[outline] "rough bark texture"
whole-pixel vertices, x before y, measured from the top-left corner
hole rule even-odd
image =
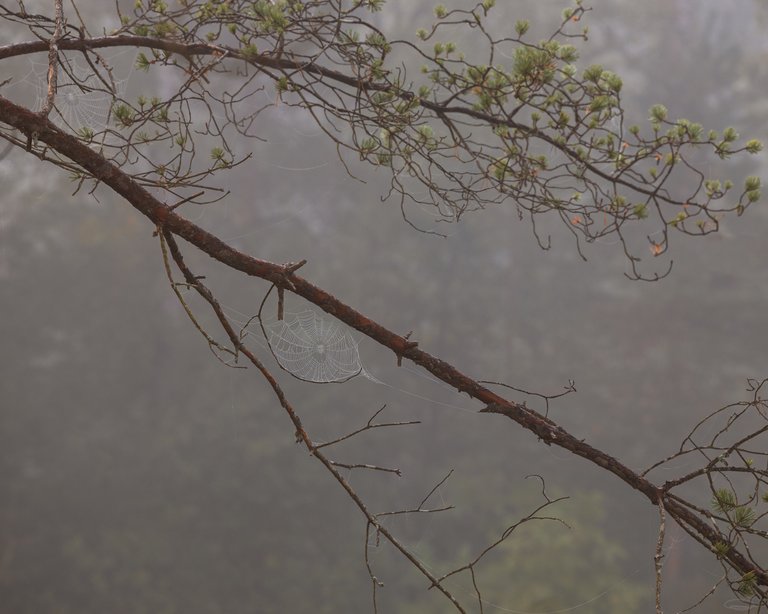
[[[694,537],[711,549],[715,543],[729,541],[701,515],[668,496],[665,489],[657,486],[611,456],[578,439],[541,414],[523,405],[503,398],[442,360],[418,348],[416,343],[385,328],[293,272],[294,267],[273,263],[255,258],[232,248],[217,237],[175,213],[169,206],[157,199],[116,166],[73,136],[68,135],[42,116],[0,97],[0,121],[22,132],[30,139],[36,139],[71,160],[119,194],[158,227],[180,237],[223,264],[246,274],[266,280],[309,301],[339,320],[393,351],[398,360],[405,358],[424,368],[437,378],[484,404],[483,412],[504,415],[533,433],[546,444],[562,447],[612,473],[634,489],[640,492],[654,505],[663,504],[667,512],[674,518]],[[737,550],[732,549],[723,556],[741,573],[754,572],[759,584],[768,586],[768,574],[755,566]],[[83,48],[82,41],[62,41],[61,49]],[[26,52],[46,49],[46,43],[27,43]],[[0,60],[4,57],[0,49]]]

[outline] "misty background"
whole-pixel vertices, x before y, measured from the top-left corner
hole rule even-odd
[[[169,288],[153,228],[139,213],[104,189],[70,196],[76,185],[58,169],[17,149],[0,164],[0,613],[282,613],[371,611],[370,584],[363,558],[365,520],[327,473],[294,440],[293,427],[256,371],[226,368],[211,354]],[[608,241],[586,247],[584,263],[564,229],[544,224],[553,248],[542,251],[511,205],[470,214],[440,238],[416,232],[403,221],[397,202],[380,202],[387,188],[387,173],[358,164],[350,180],[326,136],[297,111],[278,106],[263,116],[265,140],[237,143],[253,160],[221,177],[231,193],[222,203],[181,212],[242,251],[274,263],[308,259],[300,274],[391,330],[412,334],[420,347],[479,379],[501,381],[530,391],[557,393],[572,379],[579,391],[551,404],[549,416],[566,429],[638,470],[673,452],[696,422],[722,405],[746,399],[746,379],[767,377],[768,255],[766,204],[758,203],[741,218],[727,217],[719,234],[706,238],[672,237],[673,274],[656,284],[628,280],[621,246]],[[553,510],[572,527],[530,522],[478,568],[488,612],[649,612],[652,604],[657,512],[648,502],[596,466],[542,444],[507,418],[478,414],[479,405],[355,334],[363,366],[377,381],[359,377],[343,384],[317,385],[297,381],[280,372],[264,345],[253,346],[274,371],[315,440],[329,440],[361,426],[384,404],[386,420],[421,420],[417,426],[368,432],[333,451],[333,460],[399,467],[404,475],[352,472],[347,476],[375,511],[415,506],[452,468],[454,472],[429,501],[456,507],[449,512],[395,518],[391,528],[438,574],[461,564],[542,502],[540,482],[525,476],[542,475],[550,496],[568,496]],[[651,104],[665,103],[672,118],[685,117],[717,130],[733,125],[743,137],[767,140],[768,10],[758,0],[724,3],[707,0],[594,1],[586,22],[592,32],[577,67],[598,61],[624,78],[622,97],[629,123],[644,123]],[[669,612],[690,606],[714,584],[721,572],[714,557],[676,528],[668,525],[665,602]],[[382,612],[446,612],[448,603],[384,543],[371,549]],[[204,276],[231,316],[243,322],[255,314],[268,284],[235,273],[181,244],[193,272]],[[410,37],[432,21],[432,4],[389,0],[377,18],[389,37]],[[499,24],[529,18],[537,35],[551,32],[560,21],[561,2],[499,2],[494,15]],[[766,175],[763,157],[711,162],[720,176]],[[150,95],[165,85],[132,70],[130,58],[119,58],[127,92]],[[27,93],[36,76],[32,61],[25,59],[3,67]],[[111,3],[79,2],[107,31],[115,22]],[[729,591],[719,591],[696,611],[720,613],[729,607]],[[2,22],[3,41],[28,40],[29,34]],[[309,308],[298,297],[286,296],[288,314]],[[472,601],[470,582],[456,582],[458,597]],[[214,324],[205,307],[189,296],[201,321]],[[28,10],[50,12],[47,2],[26,3]],[[674,476],[687,472],[683,461],[674,466]]]

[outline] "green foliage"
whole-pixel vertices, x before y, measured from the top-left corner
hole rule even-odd
[[[604,95],[599,95],[592,99],[589,107],[591,112],[595,113],[599,113],[614,106],[616,102],[614,98],[610,96]]]
[[[753,203],[759,200],[761,196],[761,181],[759,177],[755,176],[748,176],[745,182],[745,195],[749,203]]]
[[[740,213],[760,196],[759,189],[746,190],[735,204],[718,209],[716,203],[727,191],[710,179],[701,191],[667,190],[668,183],[683,186],[699,185],[685,176],[690,146],[708,144],[723,159],[741,151],[755,153],[763,146],[753,138],[739,149],[734,128],[724,130],[720,141],[705,135],[703,125],[684,119],[669,123],[667,108],[659,104],[650,108],[653,136],[647,139],[634,124],[625,135],[616,128],[627,120],[620,96],[624,84],[619,74],[594,63],[579,74],[577,40],[586,40],[586,29],[579,31],[572,26],[587,14],[578,0],[563,13],[564,21],[539,42],[518,41],[531,30],[528,20],[513,21],[514,35],[480,37],[495,62],[492,66],[469,61],[458,50],[455,37],[475,30],[496,2],[481,0],[469,11],[437,4],[430,27],[416,29],[416,40],[432,40],[431,49],[422,49],[421,83],[405,73],[407,62],[390,63],[389,58],[395,46],[407,53],[408,42],[389,40],[364,12],[381,10],[381,0],[357,0],[339,5],[339,27],[327,30],[328,20],[296,0],[257,0],[243,3],[209,0],[189,4],[192,20],[157,3],[136,10],[134,21],[156,36],[215,42],[222,30],[231,32],[242,57],[256,67],[284,56],[321,65],[327,57],[344,79],[291,72],[290,84],[279,68],[272,75],[280,101],[298,108],[311,98],[318,102],[314,118],[328,135],[345,125],[353,130],[361,158],[399,173],[405,171],[428,190],[425,205],[437,208],[440,219],[456,220],[464,213],[512,198],[517,206],[533,214],[559,208],[569,214],[561,218],[589,241],[615,231],[624,244],[624,221],[655,217],[658,231],[687,230],[680,215],[670,221],[670,208],[676,215],[685,203],[696,205],[686,215],[711,218],[731,210]],[[613,219],[606,218],[606,205],[617,195],[634,202],[640,194],[654,193],[646,208],[612,204]],[[177,65],[178,57],[159,54],[155,59],[140,54],[135,63],[143,71],[153,64]],[[450,126],[440,139],[425,137],[417,125]],[[343,80],[352,78],[375,83],[361,97]],[[556,164],[538,158],[554,144],[567,161]],[[373,147],[366,139],[380,127],[391,134]],[[243,104],[232,122],[250,123],[249,105]],[[573,211],[570,193],[593,194]],[[425,192],[411,191],[397,180],[394,187],[409,199]],[[486,178],[495,179],[495,190],[474,189]],[[434,108],[441,100],[458,109],[446,114]],[[154,121],[167,122],[167,110],[152,116]],[[301,97],[280,97],[288,90],[301,91]],[[621,186],[608,178],[622,172]],[[557,165],[560,175],[553,183],[551,173]],[[450,148],[451,165],[441,163]],[[531,117],[529,125],[516,123],[523,117]],[[583,220],[576,228],[567,220]],[[641,259],[632,253],[632,266]],[[306,34],[318,27],[317,37]],[[168,133],[161,140],[176,138]],[[456,113],[465,114],[458,123]]]
[[[440,3],[434,7],[435,20],[429,27],[416,30],[416,40],[432,41],[430,50],[423,49],[422,82],[412,83],[403,63],[390,64],[389,57],[395,46],[406,52],[409,43],[388,39],[362,12],[379,10],[384,3],[360,0],[341,4],[340,26],[324,41],[325,34],[307,38],[308,30],[328,24],[301,2],[260,0],[243,4],[212,0],[194,4],[197,24],[172,18],[176,13],[140,16],[156,35],[171,36],[192,31],[191,39],[214,41],[225,27],[236,37],[241,56],[256,66],[290,54],[295,60],[321,63],[318,58],[333,58],[334,68],[344,79],[292,72],[290,85],[279,68],[272,76],[278,95],[289,90],[302,91],[301,97],[279,99],[288,105],[303,106],[309,98],[319,101],[315,120],[328,126],[352,128],[361,158],[408,174],[427,188],[425,206],[433,205],[446,220],[513,197],[516,205],[532,213],[561,209],[568,213],[562,220],[582,219],[576,230],[590,242],[612,228],[623,242],[623,221],[654,216],[663,233],[672,227],[687,231],[679,216],[669,222],[669,208],[676,212],[686,203],[698,205],[695,215],[704,217],[725,194],[720,187],[679,195],[665,188],[673,173],[683,186],[696,184],[685,180],[686,146],[708,144],[723,158],[739,151],[758,152],[762,145],[753,140],[740,149],[733,145],[738,136],[733,129],[725,129],[722,141],[702,141],[703,125],[683,119],[668,125],[666,134],[658,134],[669,113],[663,105],[653,105],[650,114],[655,135],[647,140],[636,125],[629,128],[632,142],[615,127],[625,122],[620,96],[624,85],[620,75],[595,63],[578,73],[575,63],[580,55],[575,42],[586,37],[571,26],[586,15],[579,1],[563,13],[564,19],[548,38],[522,44],[518,40],[530,31],[529,21],[514,21],[514,36],[482,38],[496,64],[490,65],[468,61],[453,41],[463,28],[473,31],[496,2],[482,0],[471,10],[455,10]],[[609,209],[618,217],[608,220],[603,203],[612,202],[614,194],[636,201],[638,192],[655,194],[647,206],[633,214],[631,204]],[[434,126],[451,126],[440,139],[425,138],[418,126],[424,119]],[[348,78],[374,82],[362,97],[344,87]],[[175,64],[177,58],[139,56],[136,66],[146,71],[151,63]],[[554,143],[568,162],[555,164],[538,157]],[[759,197],[758,190],[749,190],[729,209],[740,212]],[[593,195],[593,199],[584,199],[576,213],[568,196],[574,192]],[[464,188],[481,184],[485,176],[496,180],[496,191]],[[372,146],[368,135],[380,127],[391,135]],[[605,179],[621,170],[624,185],[614,185]],[[434,108],[441,100],[456,108],[446,114]],[[407,199],[424,192],[409,191],[397,180],[394,190],[408,192]],[[451,149],[451,165],[444,165],[440,159]],[[557,165],[561,172],[554,183],[550,173]],[[179,31],[159,31],[169,23]],[[528,125],[516,123],[524,116],[532,119]],[[457,123],[454,114],[467,112]],[[483,140],[491,132],[496,140]]]
[[[137,69],[147,72],[149,69],[152,63],[147,57],[144,52],[139,52],[136,59],[136,65]]]
[[[258,48],[253,42],[242,47],[240,50],[243,55],[246,59],[251,59],[255,58],[258,54]]]
[[[596,83],[600,80],[604,71],[603,67],[598,64],[593,64],[586,68],[583,72],[582,78],[586,81],[590,81]]]
[[[165,123],[169,121],[169,112],[167,106],[163,105],[163,106],[158,107],[152,117],[155,122],[161,123]],[[160,104],[157,99],[153,99],[152,104],[153,108]]]
[[[91,128],[83,126],[79,128],[77,132],[79,137],[85,140],[89,141],[94,137],[94,132]]]
[[[738,583],[737,582],[736,590],[739,594],[745,597],[750,597],[754,595],[757,587],[757,576],[754,571],[750,571],[742,576]]]
[[[678,139],[688,138],[691,140],[698,140],[701,136],[703,132],[703,127],[702,125],[683,118],[676,121],[674,127],[670,129],[668,134],[673,138],[680,138]]]
[[[711,504],[713,509],[728,516],[734,526],[741,528],[748,528],[756,521],[756,513],[754,509],[746,505],[739,505],[735,493],[726,487],[715,491]]]
[[[363,140],[360,145],[360,150],[362,155],[366,155],[374,151],[378,147],[378,143],[373,137],[368,137]]]
[[[551,81],[555,73],[555,67],[553,61],[552,55],[548,50],[531,47],[523,46],[515,49],[513,64],[513,72],[517,78],[524,80],[537,81],[545,83]]]
[[[735,129],[731,127],[727,127],[723,132],[722,138],[724,142],[728,143],[738,140],[739,136]]]
[[[266,33],[282,33],[289,24],[289,18],[285,11],[286,7],[286,2],[277,2],[273,3],[268,0],[259,0],[253,4],[251,11],[255,18],[260,19],[260,26]]]
[[[754,509],[748,506],[740,506],[734,509],[733,521],[736,526],[743,528],[748,528],[756,521],[756,514]]]
[[[713,509],[719,512],[726,513],[734,509],[737,504],[736,496],[733,491],[727,488],[724,488],[715,490],[711,504]]]
[[[113,106],[112,113],[117,123],[123,126],[130,126],[133,120],[133,113],[130,107],[123,103]]]
[[[563,61],[568,63],[574,62],[578,59],[579,55],[577,50],[575,46],[567,44],[559,46],[557,50],[559,58]]]
[[[712,179],[713,180],[706,180],[704,183],[706,194],[709,196],[713,196],[721,192],[722,185],[720,180],[716,180]]]
[[[616,93],[618,93],[622,90],[623,83],[622,79],[617,75],[610,71],[602,71],[601,80],[606,84],[607,88]]]
[[[434,132],[431,126],[427,124],[422,125],[416,127],[417,131],[422,139],[426,141],[433,138]]]
[[[288,91],[290,87],[290,82],[287,76],[282,76],[275,82],[275,86],[278,93],[282,93]]]
[[[170,21],[163,21],[155,24],[153,29],[153,33],[155,37],[162,38],[168,37],[176,32],[177,28],[176,24]]]
[[[656,104],[651,107],[650,112],[651,119],[653,122],[660,123],[666,120],[668,114],[668,110],[664,105],[660,104]]]
[[[377,32],[373,32],[366,35],[366,43],[378,50],[385,53],[390,50],[390,46],[383,35]]]
[[[713,550],[718,558],[722,558],[730,551],[731,547],[728,543],[721,541],[714,543]]]

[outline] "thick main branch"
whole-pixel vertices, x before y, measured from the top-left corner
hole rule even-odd
[[[656,506],[662,498],[668,513],[712,546],[723,541],[724,536],[701,517],[683,505],[665,496],[665,491],[624,465],[612,456],[595,448],[567,432],[551,420],[523,405],[503,398],[446,362],[418,348],[414,343],[379,324],[298,275],[288,267],[255,258],[231,247],[214,235],[179,215],[137,183],[127,174],[76,138],[59,129],[47,119],[0,96],[0,121],[45,144],[60,154],[67,157],[120,195],[156,225],[184,239],[216,260],[235,270],[269,281],[304,298],[346,324],[393,351],[398,358],[405,358],[424,368],[437,378],[484,404],[484,412],[502,414],[533,433],[547,444],[562,447],[612,473],[634,489],[640,491]],[[733,567],[743,574],[754,572],[760,584],[768,586],[768,573],[755,567],[747,558],[734,548],[724,555]]]

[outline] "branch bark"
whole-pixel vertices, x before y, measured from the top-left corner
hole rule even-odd
[[[168,205],[160,201],[119,168],[74,137],[59,129],[47,119],[0,96],[0,121],[30,136],[34,133],[40,141],[78,165],[119,194],[156,226],[183,239],[228,267],[271,282],[278,287],[296,294],[390,350],[399,358],[405,358],[424,368],[437,378],[486,405],[480,412],[503,415],[533,433],[545,443],[563,448],[612,473],[632,488],[640,492],[655,506],[663,504],[665,509],[686,531],[711,550],[728,539],[704,518],[674,498],[670,498],[665,488],[656,485],[612,456],[573,436],[548,418],[522,404],[501,397],[446,362],[418,348],[414,342],[385,328],[297,274],[292,268],[255,258],[231,247],[214,235],[179,215]],[[740,574],[754,573],[759,585],[768,586],[768,572],[755,566],[749,559],[734,547],[722,556]]]
[[[47,89],[46,98],[40,113],[43,117],[47,117],[54,106],[56,91],[57,93],[58,69],[59,59],[58,52],[60,41],[63,35],[63,28],[64,22],[62,0],[54,0],[55,10],[55,27],[54,32],[49,44],[48,66],[47,77]]]

